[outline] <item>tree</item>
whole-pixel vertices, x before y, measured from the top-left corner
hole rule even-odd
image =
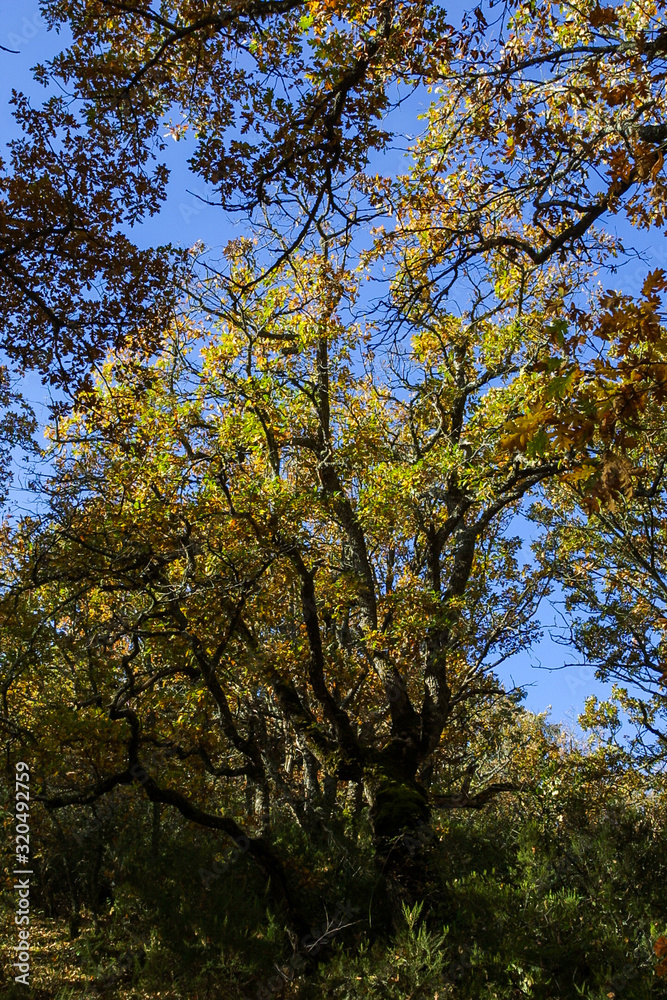
[[[541,402],[514,427],[512,442],[533,436],[533,441],[565,440],[581,450],[581,462],[574,472],[546,485],[544,501],[534,505],[533,516],[546,530],[535,550],[546,572],[565,592],[567,641],[596,672],[598,679],[615,682],[614,698],[601,706],[591,697],[582,719],[590,729],[609,730],[613,743],[622,723],[617,710],[622,707],[637,731],[628,748],[634,763],[659,773],[665,759],[665,687],[663,619],[664,586],[663,562],[665,437],[664,431],[665,375],[664,315],[659,290],[664,289],[664,274],[648,275],[640,301],[611,292],[602,297],[595,324],[604,349],[591,358],[589,340],[585,340],[581,363],[571,357],[561,370],[569,389],[557,403],[548,379],[541,392]]]
[[[665,643],[664,515],[664,447],[658,435],[653,435],[644,448],[653,453],[655,473],[653,483],[638,488],[591,513],[585,498],[571,488],[554,491],[549,508],[543,507],[536,513],[549,530],[542,546],[542,559],[565,593],[567,643],[579,654],[581,662],[594,668],[597,679],[614,682],[612,697],[601,702],[591,695],[581,718],[582,723],[631,759],[634,765],[656,776],[663,774],[667,750]],[[624,721],[635,733],[624,738],[621,731]]]
[[[0,269],[4,282],[0,345],[18,369],[34,368],[63,391],[75,389],[107,349],[140,342],[150,329],[154,346],[170,317],[189,262],[186,252],[174,246],[139,248],[127,231],[158,209],[165,197],[168,169],[155,159],[165,150],[164,126],[176,139],[189,129],[198,136],[192,167],[211,187],[213,200],[249,211],[277,199],[298,215],[296,247],[310,231],[315,221],[336,213],[344,230],[353,224],[353,212],[340,188],[343,179],[366,164],[370,150],[382,148],[388,137],[378,123],[391,103],[386,93],[391,80],[401,79],[426,43],[440,31],[442,13],[422,3],[406,8],[388,3],[380,12],[363,4],[335,11],[325,3],[307,8],[297,0],[253,4],[222,14],[188,2],[154,9],[148,4],[57,2],[43,3],[44,18],[51,29],[66,24],[73,37],[72,47],[35,69],[36,81],[57,91],[36,109],[24,95],[13,93],[14,115],[24,134],[10,143],[9,162],[0,164]],[[186,119],[175,126],[165,119],[176,109]]]
[[[23,448],[26,453],[34,455],[36,448],[33,436],[36,430],[37,422],[34,413],[12,381],[10,374],[6,366],[0,366],[0,503],[6,502],[13,473],[12,463],[18,447]]]
[[[436,5],[418,2],[370,8],[365,4],[310,4],[307,10],[295,0],[258,5],[249,3],[224,13],[182,1],[160,7],[103,0],[46,3],[50,24],[68,24],[74,42],[42,71],[62,80],[94,115],[103,130],[111,125],[143,148],[155,139],[163,116],[180,112],[183,121],[170,126],[175,138],[190,132],[196,144],[190,165],[212,188],[211,202],[249,211],[271,204],[270,215],[294,212],[296,227],[286,247],[298,245],[316,221],[329,216],[345,229],[356,219],[347,199],[365,190],[383,213],[389,208],[398,220],[389,238],[429,245],[415,278],[422,285],[430,265],[443,280],[495,258],[528,271],[563,256],[600,260],[615,243],[594,229],[606,216],[624,208],[636,226],[662,225],[664,100],[661,84],[666,51],[660,19],[663,4],[601,6],[592,0],[574,10],[546,4],[516,3],[477,8],[455,28]],[[370,150],[383,150],[393,139],[387,113],[420,84],[436,88],[409,185],[394,187],[386,176],[367,176]]]
[[[243,832],[225,811],[244,782],[258,795],[257,833],[249,849],[282,885],[269,845],[271,812],[282,802],[303,826],[318,829],[350,783],[360,786],[369,806],[377,853],[400,878],[419,874],[396,840],[427,827],[432,808],[480,807],[496,795],[524,783],[512,754],[526,754],[525,741],[512,729],[517,697],[504,691],[493,669],[530,641],[543,583],[519,561],[520,541],[507,532],[524,496],[559,469],[556,459],[512,455],[502,445],[505,423],[530,388],[520,360],[544,341],[538,316],[498,327],[443,315],[431,329],[415,328],[410,354],[391,357],[383,374],[370,369],[366,330],[343,322],[345,302],[356,295],[356,282],[328,256],[294,259],[277,280],[231,298],[220,289],[219,322],[212,330],[179,322],[159,359],[141,359],[133,351],[111,357],[73,417],[56,424],[50,513],[40,522],[26,521],[8,545],[14,555],[4,594],[7,723],[30,744],[33,760],[47,754],[42,800],[52,808],[92,802],[117,786],[139,780],[150,799],[177,807],[187,818],[237,837]],[[252,249],[244,241],[230,249],[237,284],[251,286]],[[55,773],[51,753],[54,740],[69,751]]]
[[[456,36],[436,10],[417,4],[376,9],[273,2],[202,14],[199,4],[46,3],[51,24],[70,23],[74,44],[37,74],[70,88],[76,112],[54,98],[37,113],[16,98],[29,141],[15,143],[6,204],[10,335],[22,304],[29,301],[39,336],[11,342],[14,357],[62,381],[80,374],[73,413],[55,416],[48,512],[6,529],[3,545],[3,717],[9,749],[26,745],[43,770],[40,799],[51,811],[93,804],[119,787],[138,783],[151,801],[246,844],[299,933],[304,922],[272,839],[272,819],[283,806],[315,838],[344,803],[357,812],[365,795],[377,861],[415,898],[425,886],[425,859],[410,857],[435,809],[480,806],[524,784],[529,738],[544,744],[493,672],[504,659],[529,644],[546,573],[522,565],[511,520],[538,490],[581,489],[581,501],[595,517],[643,488],[633,433],[649,407],[664,400],[666,346],[660,312],[666,276],[653,271],[637,301],[612,292],[581,305],[592,265],[619,247],[592,227],[625,200],[636,224],[661,223],[662,138],[643,114],[662,115],[663,35],[635,6],[567,12],[520,6],[495,44],[481,13]],[[197,143],[191,164],[226,206],[254,214],[279,250],[268,257],[245,239],[229,246],[225,277],[188,278],[188,301],[178,303],[171,251],[137,252],[120,228],[159,206],[167,174],[150,168],[163,118],[182,108],[188,118],[168,127],[176,139],[191,127]],[[407,178],[364,177],[370,153],[390,140],[376,125],[394,84],[443,83]],[[398,219],[392,231],[380,232],[357,275],[349,270],[355,226],[370,219],[359,207]],[[372,309],[358,288],[381,262],[391,270],[387,312]],[[454,287],[465,298],[458,315],[445,304]],[[387,344],[380,368],[370,345]],[[54,772],[53,746],[64,750]]]
[[[226,12],[186,0],[153,7],[145,0],[130,4],[105,0],[45,3],[45,14],[53,25],[68,23],[74,43],[47,67],[72,87],[77,97],[96,110],[98,121],[114,123],[140,143],[151,142],[151,132],[136,133],[149,120],[154,134],[165,115],[180,113],[184,121],[173,125],[174,138],[192,131],[197,145],[191,162],[195,172],[212,185],[221,204],[251,210],[266,203],[290,201],[298,191],[307,201],[305,229],[326,209],[329,213],[345,205],[346,196],[339,190],[341,181],[365,167],[371,151],[384,147],[390,135],[379,124],[395,102],[388,94],[395,83],[415,84],[426,51],[449,30],[440,8],[423,0],[407,4],[325,3],[304,4],[298,0],[272,0],[268,3],[247,2]]]
[[[415,146],[415,160],[406,182],[400,178],[388,194],[397,222],[386,237],[403,255],[411,302],[430,290],[446,296],[463,273],[482,282],[486,276],[501,302],[511,290],[519,299],[529,293],[530,275],[554,260],[585,262],[592,272],[621,253],[621,241],[605,228],[605,218],[623,213],[638,229],[661,228],[664,222],[664,144],[667,132],[662,84],[667,48],[661,19],[662,3],[641,5],[631,2],[606,7],[591,1],[574,7],[520,2],[502,5],[490,26],[481,5],[455,41],[447,37],[433,49],[428,78],[436,92],[427,114],[428,127]],[[554,288],[556,297],[570,288],[565,274],[562,289]],[[388,190],[386,185],[377,188],[380,201]],[[517,273],[522,281],[506,280]]]
[[[102,358],[108,348],[133,340],[138,343],[150,328],[155,339],[173,312],[176,274],[183,263],[182,253],[162,247],[139,250],[129,239],[125,231],[147,213],[154,212],[164,194],[166,172],[161,166],[151,173],[149,151],[123,139],[117,128],[87,128],[84,115],[78,117],[63,97],[50,97],[41,108],[34,109],[25,96],[13,93],[14,114],[24,134],[10,142],[8,162],[0,161],[0,271],[3,281],[0,346],[16,371],[35,370],[60,389],[72,393],[89,375],[91,363]]]
[[[193,139],[191,169],[207,186],[209,204],[250,213],[255,227],[268,227],[271,249],[260,261],[264,269],[277,265],[315,234],[350,235],[376,214],[386,221],[378,252],[395,254],[402,286],[401,309],[418,307],[424,295],[437,303],[464,280],[501,305],[527,303],[536,273],[555,262],[590,270],[622,252],[619,240],[603,229],[605,217],[624,211],[637,227],[662,226],[665,52],[660,4],[603,6],[589,1],[575,10],[531,3],[504,5],[496,21],[480,6],[456,28],[447,23],[440,8],[421,2],[383,5],[278,2],[243,5],[225,13],[185,1],[158,6],[102,0],[48,0],[43,11],[50,26],[67,25],[73,43],[37,72],[38,80],[54,83],[68,94],[35,111],[17,96],[17,112],[28,139],[14,144],[15,161],[6,177],[6,272],[12,291],[5,314],[6,344],[24,361],[67,383],[61,368],[73,363],[81,370],[107,346],[163,328],[173,302],[169,280],[175,252],[137,250],[123,228],[155,210],[164,196],[165,166],[151,169],[151,158],[164,149],[164,133]],[[409,177],[396,180],[375,171],[370,153],[392,147],[390,111],[423,84],[437,90]],[[554,290],[556,308],[572,301],[573,287],[564,268]],[[39,334],[36,345],[25,340],[16,313],[26,307]]]

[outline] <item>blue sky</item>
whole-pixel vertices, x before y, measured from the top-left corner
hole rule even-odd
[[[541,616],[546,635],[529,654],[521,654],[506,662],[500,672],[505,681],[528,686],[526,704],[532,711],[542,711],[551,706],[551,720],[576,726],[576,716],[583,707],[585,697],[591,693],[602,695],[611,688],[595,681],[592,670],[585,667],[559,668],[570,658],[568,651],[550,639],[549,630],[557,625],[557,607],[545,603]],[[202,239],[208,246],[219,247],[243,231],[244,223],[239,219],[229,222],[218,209],[206,206],[196,196],[206,194],[203,184],[190,176],[187,168],[188,142],[173,143],[169,142],[169,162],[172,172],[167,200],[160,214],[133,234],[140,244],[170,242],[190,246]],[[16,55],[0,51],[0,134],[3,144],[17,132],[8,104],[12,88],[24,91],[39,101],[44,91],[32,81],[31,67],[55,53],[65,41],[48,32],[39,14],[38,4],[32,0],[21,5],[12,5],[12,10],[4,16],[0,34],[0,45],[19,51]],[[667,268],[667,246],[663,233],[638,234],[628,228],[618,228],[627,245],[647,252],[650,262],[630,261],[615,277],[604,280],[630,292],[638,292],[648,269],[661,266]],[[32,377],[26,381],[26,393],[35,405],[39,415],[43,415],[44,390],[38,378]],[[419,124],[404,111],[402,115],[406,131],[419,132]],[[526,525],[526,558],[529,558],[529,526]],[[418,96],[409,111],[414,114]]]

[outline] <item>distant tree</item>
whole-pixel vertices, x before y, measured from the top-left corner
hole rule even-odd
[[[667,758],[666,560],[665,455],[660,412],[653,408],[648,420],[656,429],[641,449],[653,455],[653,479],[591,513],[587,498],[571,488],[550,490],[550,507],[543,506],[535,513],[549,529],[540,548],[542,561],[565,592],[565,625],[563,638],[582,663],[593,668],[598,679],[613,682],[613,696],[601,702],[591,695],[581,718],[586,727],[628,754],[634,764],[656,775],[664,775]]]

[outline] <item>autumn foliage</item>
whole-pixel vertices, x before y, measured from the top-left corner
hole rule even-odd
[[[634,232],[662,240],[665,206],[667,36],[664,3],[487,4],[459,17],[423,0],[369,4],[316,0],[243,0],[228,6],[191,0],[43,0],[44,17],[68,42],[34,73],[45,101],[14,93],[12,107],[20,132],[0,164],[1,432],[6,492],[19,445],[30,455],[29,510],[7,510],[0,536],[0,719],[6,760],[31,762],[40,930],[45,954],[68,922],[67,963],[109,993],[141,988],[143,995],[366,998],[661,997],[667,975],[664,845],[667,736],[666,272],[638,256],[639,292],[624,290],[620,265],[632,258]],[[511,672],[536,646],[550,599],[558,602],[562,654],[552,645],[550,669],[575,661],[612,688],[601,700],[591,689],[575,733],[525,709]],[[207,212],[244,219],[244,236],[183,248],[178,232],[147,248],[140,225],[166,202],[171,140],[184,145]],[[42,430],[19,390],[24,373],[35,372],[60,393]],[[422,112],[406,153],[400,133],[419,102]],[[50,996],[67,983],[62,972],[38,981]]]

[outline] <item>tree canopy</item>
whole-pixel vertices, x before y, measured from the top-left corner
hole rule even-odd
[[[0,692],[8,776],[19,757],[31,766],[45,912],[61,915],[65,892],[74,936],[86,906],[99,927],[108,864],[107,896],[159,867],[170,886],[188,848],[197,857],[236,844],[234,859],[198,866],[203,889],[231,893],[241,866],[249,885],[245,944],[203,904],[183,891],[182,927],[242,954],[240,981],[291,952],[289,981],[304,999],[320,976],[311,939],[314,895],[358,894],[368,915],[349,921],[352,903],[340,904],[319,938],[348,950],[338,996],[404,996],[354,992],[369,944],[423,957],[395,979],[406,996],[452,995],[454,977],[434,954],[465,933],[508,902],[536,914],[530,932],[497,921],[462,966],[466,996],[662,996],[667,915],[642,864],[663,871],[666,718],[664,534],[667,365],[663,270],[644,264],[639,294],[605,286],[632,252],[632,227],[662,238],[667,131],[664,86],[667,55],[662,4],[489,4],[457,18],[428,3],[245,2],[43,0],[48,25],[69,31],[67,47],[34,73],[47,89],[43,105],[18,93],[12,98],[22,137],[11,142],[0,180],[0,263],[6,287],[2,310],[4,441],[35,448],[31,514],[5,517],[0,538]],[[616,684],[611,701],[588,700],[578,737],[526,710],[505,669],[540,636],[543,602],[560,593],[569,648],[587,665]],[[161,210],[168,184],[167,136],[183,141],[220,223],[241,212],[248,231],[222,247],[142,246],[140,222]],[[40,447],[29,441],[38,426],[12,379],[33,370],[61,391]],[[604,917],[622,939],[607,967],[593,949],[592,877],[605,888]],[[157,886],[140,890],[167,949],[179,938]],[[401,128],[417,103],[425,105],[418,134],[396,168]],[[150,845],[116,848],[111,838],[143,829],[145,801],[150,807]],[[646,898],[621,900],[613,850]],[[493,868],[482,888],[468,856],[476,843]],[[558,911],[567,948],[546,917]]]

